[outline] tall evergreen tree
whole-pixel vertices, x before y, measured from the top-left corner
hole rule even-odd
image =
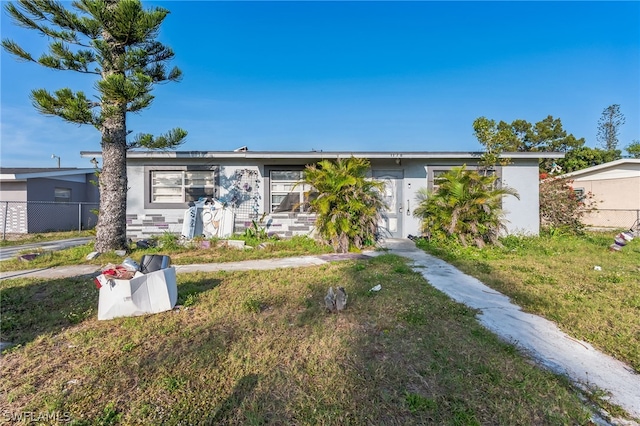
[[[65,87],[52,93],[45,89],[32,90],[31,95],[35,108],[42,114],[57,116],[70,123],[94,125],[100,132],[103,166],[99,178],[100,202],[95,249],[102,252],[126,247],[126,194],[127,190],[126,153],[131,148],[164,149],[174,148],[183,142],[187,132],[177,128],[157,137],[147,134],[139,134],[128,142],[127,113],[140,111],[150,106],[154,98],[151,94],[154,85],[166,81],[179,81],[182,72],[177,68],[167,69],[165,64],[175,56],[172,50],[156,40],[160,26],[168,14],[168,10],[157,7],[145,10],[139,0],[79,0],[72,2],[70,10],[55,0],[21,0],[6,5],[5,9],[18,26],[37,32],[51,40],[48,51],[36,59],[13,40],[3,39],[2,44],[5,50],[21,60],[37,63],[48,68],[96,75],[97,101],[90,100],[82,91],[75,92]]]
[[[625,122],[625,118],[620,109],[620,105],[616,104],[613,104],[604,109],[598,123],[597,139],[605,150],[610,151],[615,151],[619,141],[618,139],[620,128]]]

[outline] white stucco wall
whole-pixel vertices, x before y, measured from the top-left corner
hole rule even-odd
[[[538,159],[517,160],[502,168],[502,183],[514,189],[520,194],[520,200],[510,196],[504,198],[503,205],[506,215],[508,232],[516,234],[537,235],[539,231],[539,195]],[[185,206],[158,209],[150,208],[145,209],[145,197],[149,196],[145,183],[145,169],[143,161],[128,161],[128,171],[127,216],[129,221],[130,237],[142,237],[142,235],[157,234],[164,232],[181,233]],[[402,165],[389,161],[372,163],[372,169],[402,169],[404,176],[402,184],[402,236],[420,235],[420,219],[413,216],[413,211],[417,205],[416,195],[419,189],[428,187],[428,167],[440,168],[455,165],[451,160],[436,160],[427,165],[425,159],[402,159]],[[220,177],[219,198],[223,201],[229,202],[229,193],[236,170],[255,170],[259,181],[257,192],[257,204],[260,214],[266,210],[269,202],[266,198],[265,167],[260,160],[227,159],[218,161],[214,159],[206,163],[219,166]],[[278,224],[274,229],[291,231],[295,234],[303,231],[301,224],[290,218],[285,218],[286,215],[271,215]],[[165,166],[172,164],[199,164],[195,161],[172,161],[163,162],[147,162]],[[287,165],[299,163],[300,160],[277,160],[270,159],[269,164],[278,164]]]
[[[509,234],[534,235],[538,235],[539,231],[539,175],[538,160],[524,162],[514,162],[502,168],[502,184],[516,190],[519,195],[520,199],[512,196],[506,196],[503,200],[503,209],[505,212],[507,221],[506,225]]]

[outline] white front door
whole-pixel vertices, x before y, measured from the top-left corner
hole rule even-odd
[[[384,182],[383,199],[386,204],[386,209],[382,211],[382,216],[379,223],[379,233],[382,238],[402,238],[402,225],[403,213],[402,194],[403,170],[372,170],[372,177],[377,180]]]

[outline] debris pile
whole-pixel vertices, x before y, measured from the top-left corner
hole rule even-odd
[[[633,233],[630,229],[629,231],[625,231],[620,233],[616,235],[614,239],[614,243],[609,247],[611,251],[620,251],[628,243],[633,240]]]
[[[337,287],[335,293],[333,287],[330,287],[326,296],[325,297],[325,305],[326,309],[330,312],[338,312],[344,310],[346,307],[348,296],[344,288],[342,287]]]
[[[174,267],[170,266],[170,257],[163,255],[144,255],[139,264],[128,257],[119,265],[108,264],[102,269],[102,273],[95,278],[94,282],[99,291],[98,319],[103,320],[127,316],[135,316],[172,310],[177,301],[177,291],[176,272]]]

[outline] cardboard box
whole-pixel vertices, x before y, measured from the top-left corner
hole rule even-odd
[[[170,267],[146,274],[138,273],[130,280],[111,279],[106,281],[99,290],[98,320],[105,320],[118,317],[135,316],[161,312],[173,309],[177,301],[177,291],[176,272],[174,267]],[[99,277],[101,283],[105,281],[104,276]]]

